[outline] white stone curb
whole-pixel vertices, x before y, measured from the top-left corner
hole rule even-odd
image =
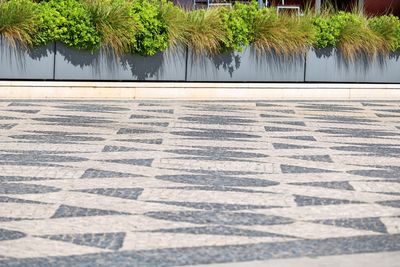
[[[272,100],[400,100],[400,84],[320,84],[314,83],[310,84],[304,83],[185,83],[163,82],[61,82],[47,81],[0,81],[0,99],[140,99],[144,100],[159,99],[194,100],[249,100],[253,99]]]

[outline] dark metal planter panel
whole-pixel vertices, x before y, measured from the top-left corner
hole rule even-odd
[[[0,79],[33,79],[46,80],[53,79],[54,71],[54,44],[50,44],[42,47],[30,49],[26,49],[19,44],[13,46],[0,35]]]
[[[324,49],[310,50],[307,56],[306,73],[306,82],[336,82],[379,83],[400,83],[400,52],[393,53],[388,57],[378,57],[373,59],[363,56],[356,57],[354,61],[347,60],[335,49],[328,48]]]
[[[55,80],[128,80],[140,81],[149,80],[172,81],[185,81],[186,57],[186,49],[180,49],[172,50],[147,57],[136,55],[127,54],[118,58],[108,52],[100,50],[93,53],[85,50],[79,50],[68,47],[58,42],[56,47]]]
[[[288,57],[278,56],[274,54],[257,54],[253,47],[246,47],[243,52],[231,52],[211,57],[205,56],[197,56],[189,51],[187,81],[193,81],[240,82],[304,82],[304,56],[301,55],[292,57]]]

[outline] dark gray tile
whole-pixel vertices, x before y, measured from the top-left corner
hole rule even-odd
[[[6,203],[13,203],[30,204],[48,204],[43,202],[38,201],[28,200],[23,199],[15,198],[4,196],[0,196],[0,204],[1,202]]]
[[[11,240],[18,239],[22,238],[26,236],[26,234],[22,233],[23,232],[9,230],[0,228],[0,241]]]
[[[313,222],[340,227],[352,228],[362,230],[366,230],[373,231],[386,234],[387,232],[388,234],[386,227],[379,218],[375,217],[369,217],[365,218],[354,218],[338,219],[332,220],[334,219],[326,220],[319,220],[313,221]]]
[[[173,135],[188,137],[195,139],[204,140],[229,140],[231,141],[245,139],[254,139],[261,138],[261,136],[238,131],[222,129],[205,129],[197,128],[193,129],[189,128],[184,131],[171,131],[170,133]]]
[[[294,222],[294,220],[285,217],[268,215],[246,212],[227,212],[205,211],[188,211],[166,212],[161,211],[157,212],[147,212],[143,215],[156,219],[165,220],[179,222],[185,222],[197,224],[208,224],[231,225],[269,225],[286,224],[290,224]]]
[[[2,183],[0,186],[0,194],[42,194],[61,191],[61,189],[54,187],[50,186],[36,185],[32,184],[14,183]]]
[[[138,177],[141,175],[138,175],[127,173],[118,172],[101,170],[95,169],[89,168],[91,169],[87,169],[81,177],[82,178],[84,179],[89,178],[113,178],[132,177]]]
[[[273,233],[266,232],[262,231],[250,230],[246,230],[238,228],[223,226],[206,226],[202,227],[196,227],[178,228],[160,229],[149,232],[164,233],[177,233],[184,234],[207,235],[212,235],[233,236],[259,237],[281,237],[288,238],[292,236],[290,236]]]
[[[183,117],[179,117],[178,119],[183,121],[200,124],[207,124],[228,125],[233,125],[231,124],[239,125],[243,125],[256,123],[257,121],[250,119],[240,117],[236,116],[229,116],[223,115],[225,116],[209,115],[193,115],[191,116]]]
[[[51,218],[60,218],[77,217],[96,216],[117,215],[130,215],[129,213],[121,212],[110,210],[106,210],[90,208],[86,208],[73,206],[64,205],[60,205],[59,207]]]
[[[298,145],[282,143],[274,143],[272,144],[275,150],[276,149],[311,149],[316,147],[310,146]]]
[[[137,200],[140,195],[143,191],[145,189],[141,188],[90,188],[92,189],[88,189],[74,190],[76,191],[93,194],[103,195],[105,196],[116,197],[120,198]]]
[[[290,156],[289,158],[305,160],[310,161],[325,162],[334,163],[329,155],[299,155],[297,156]]]
[[[285,165],[283,164],[280,166],[281,168],[282,173],[333,173],[337,171],[335,171],[317,168],[311,168],[299,166],[289,165]]]
[[[318,141],[312,136],[279,136],[275,137],[272,138],[281,138],[294,140],[309,141]]]
[[[154,159],[116,159],[114,160],[106,160],[104,161],[109,162],[123,164],[131,165],[142,166],[150,167]]]
[[[85,246],[96,247],[113,250],[115,251],[120,249],[122,247],[124,240],[126,234],[122,232],[118,232],[114,233],[96,233],[74,234],[57,235],[39,236],[45,238],[52,240],[61,241],[75,244]]]
[[[182,174],[180,175],[159,175],[154,178],[158,179],[172,182],[181,183],[198,185],[213,186],[226,186],[230,187],[234,186],[243,187],[262,187],[278,185],[278,182],[268,180],[252,178],[238,178],[230,176],[222,176],[200,175]]]
[[[354,189],[352,185],[347,181],[332,181],[328,182],[309,182],[289,183],[293,185],[309,186],[327,188],[332,189],[349,190],[354,191]]]
[[[396,208],[400,208],[400,200],[392,200],[388,201],[381,201],[376,203],[378,203],[382,205]]]
[[[304,131],[304,129],[289,128],[281,127],[275,127],[265,126],[265,131],[270,132],[289,132]]]
[[[147,134],[158,133],[158,131],[148,129],[134,128],[122,128],[118,130],[117,134]]]
[[[332,205],[353,204],[360,204],[364,202],[348,200],[344,199],[324,198],[307,196],[299,195],[294,195],[297,206],[305,206],[326,205]]]
[[[168,201],[148,201],[146,202],[158,203],[162,204],[178,206],[194,208],[195,209],[207,210],[222,211],[229,211],[246,210],[261,209],[280,208],[281,206],[256,205],[232,204],[220,203],[198,202],[190,202],[184,201],[186,202]]]

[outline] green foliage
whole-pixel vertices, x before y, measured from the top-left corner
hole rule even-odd
[[[373,18],[369,20],[361,13],[339,12],[335,14],[324,14],[313,19],[313,24],[317,32],[316,40],[314,46],[318,48],[322,48],[330,46],[339,48],[344,56],[349,59],[353,59],[356,55],[361,53],[372,57],[378,54],[384,54],[391,50],[393,51],[399,48],[398,39],[396,35],[396,29],[398,29],[398,19],[392,16],[386,16]]]
[[[232,10],[226,9],[223,13],[223,22],[227,35],[226,41],[223,44],[226,50],[234,50],[241,51],[243,47],[248,45],[252,42],[254,33],[253,29],[253,25],[255,17],[258,11],[258,5],[256,1],[254,1],[249,5],[239,3],[235,4]]]
[[[320,14],[316,14],[310,7],[306,8],[303,16],[292,16],[288,14],[277,14],[276,9],[270,8],[258,9],[256,0],[249,4],[236,3],[232,8],[213,8],[206,10],[185,10],[176,6],[169,0],[0,0],[0,34],[14,44],[18,42],[27,45],[44,45],[53,41],[59,41],[76,48],[93,50],[100,47],[110,49],[117,54],[128,52],[151,56],[170,47],[186,45],[196,54],[216,54],[225,51],[241,51],[245,46],[252,45],[260,52],[274,52],[281,55],[289,55],[305,52],[311,45],[318,48],[337,47],[345,57],[351,59],[361,53],[370,56],[400,50],[400,19],[392,15],[368,18],[357,12],[339,12],[329,5],[324,7]]]
[[[221,51],[222,44],[227,43],[227,33],[224,24],[222,16],[225,8],[213,8],[205,10],[195,10],[188,13],[186,30],[185,35],[186,43],[192,50],[194,54],[206,54],[211,55],[216,54]]]
[[[100,34],[102,48],[111,49],[118,54],[122,54],[124,52],[128,52],[131,41],[135,33],[135,25],[133,20],[129,13],[126,1],[124,0],[86,0],[85,3],[93,24],[99,34]]]
[[[0,34],[4,37],[13,45],[17,42],[25,46],[32,43],[32,35],[34,35],[37,29],[37,20],[38,18],[37,14],[36,5],[32,2],[28,0],[11,0],[9,1],[0,1]]]
[[[289,56],[295,54],[306,52],[313,43],[315,38],[315,30],[309,17],[302,18],[297,16],[283,15],[278,16],[274,10],[265,9],[258,12],[254,22],[254,45],[257,51],[262,52],[269,52],[274,51],[276,54]]]
[[[335,36],[336,40],[336,45],[341,51],[344,56],[349,59],[353,59],[356,55],[361,53],[370,56],[374,56],[379,53],[387,53],[387,45],[382,37],[368,27],[368,20],[363,14],[357,13],[339,12],[339,13],[331,17],[330,20],[331,25],[337,29],[338,36]]]
[[[131,43],[131,48],[132,52],[144,55],[153,55],[160,51],[164,51],[168,46],[168,33],[167,26],[163,19],[160,7],[160,1],[154,0],[135,0],[130,7],[130,14],[134,19],[137,29],[134,40]]]
[[[336,46],[337,40],[338,37],[340,33],[339,28],[332,25],[328,18],[321,16],[319,16],[315,18],[314,17],[313,22],[314,27],[316,30],[316,40],[314,44],[315,47],[319,48],[323,48],[331,46],[331,47]]]
[[[391,51],[395,51],[400,48],[400,19],[392,15],[387,16],[375,17],[369,19],[369,27],[383,38],[388,45]]]
[[[170,46],[174,47],[180,44],[184,44],[186,39],[185,39],[187,20],[186,12],[182,9],[177,6],[173,5],[173,2],[168,2],[163,0],[161,4],[161,15],[162,21],[166,24],[166,28],[168,36],[168,42]]]
[[[98,47],[100,42],[100,35],[92,23],[90,14],[82,3],[76,0],[51,0],[47,2],[42,2],[39,4],[40,16],[39,32],[35,37],[35,45],[44,45],[51,41],[59,41],[73,47],[92,50]]]

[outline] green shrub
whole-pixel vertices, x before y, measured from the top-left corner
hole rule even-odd
[[[36,5],[32,1],[26,0],[16,0],[4,1],[6,2],[0,0],[0,34],[5,38],[14,46],[17,42],[25,46],[32,44],[32,37],[35,33],[37,29],[38,16],[37,15]]]
[[[163,21],[160,6],[160,1],[152,0],[137,0],[132,3],[130,10],[130,14],[134,19],[137,29],[135,36],[131,43],[131,48],[132,52],[144,55],[153,55],[160,51],[164,51],[168,46],[168,32],[166,23]]]
[[[248,5],[237,3],[233,6],[233,9],[226,9],[223,13],[223,22],[227,36],[227,37],[223,45],[225,49],[230,50],[234,50],[241,51],[243,47],[249,45],[253,40],[253,34],[254,36],[253,27],[254,19],[258,11],[258,6],[257,2],[253,1],[252,4]]]
[[[43,2],[39,3],[40,15],[39,33],[35,37],[35,45],[44,45],[52,41],[59,41],[76,48],[87,49],[93,50],[99,46],[100,40],[100,35],[96,30],[91,20],[90,14],[82,3],[76,0],[51,0],[47,2]]]
[[[328,17],[319,16],[313,19],[313,25],[316,30],[316,39],[314,45],[315,47],[319,48],[332,47],[336,46],[338,37],[340,34],[339,27],[335,27],[330,21]]]
[[[399,18],[392,15],[387,16],[375,17],[369,19],[369,27],[383,38],[389,47],[390,51],[395,51],[400,48],[400,22]]]

